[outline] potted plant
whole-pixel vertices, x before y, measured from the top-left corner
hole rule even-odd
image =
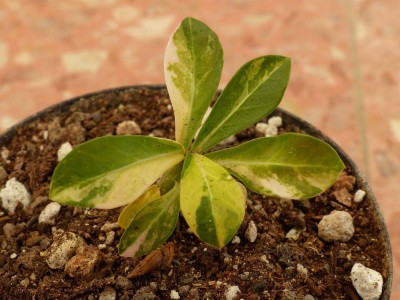
[[[12,129],[2,137],[2,220],[1,292],[3,297],[71,298],[144,299],[298,299],[359,297],[378,299],[383,286],[383,299],[389,299],[391,278],[391,255],[386,230],[371,192],[352,162],[343,154],[339,157],[331,145],[336,146],[307,124],[300,125],[299,120],[285,112],[278,110],[273,118],[265,119],[279,104],[287,85],[290,71],[290,59],[279,56],[264,56],[248,62],[237,72],[217,99],[213,100],[220,78],[223,60],[222,49],[215,33],[204,24],[192,18],[186,18],[172,36],[165,55],[165,70],[168,92],[162,87],[134,87],[101,92],[66,102],[55,117],[55,108]],[[369,282],[370,274],[378,277]]]

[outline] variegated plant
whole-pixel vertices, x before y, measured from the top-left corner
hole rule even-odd
[[[240,180],[249,190],[265,195],[297,199],[305,199],[318,195],[333,184],[344,166],[336,152],[326,143],[310,136],[292,133],[266,138],[259,138],[229,149],[212,152],[212,147],[239,131],[259,121],[273,111],[280,102],[288,83],[290,72],[290,58],[270,55],[253,59],[240,68],[220,95],[207,118],[205,116],[219,84],[223,63],[223,52],[218,37],[208,26],[192,18],[186,18],[172,35],[167,47],[165,57],[165,78],[175,115],[176,141],[146,136],[109,136],[94,139],[78,146],[60,162],[53,174],[49,198],[62,204],[107,209],[127,205],[119,217],[119,224],[125,231],[119,243],[119,253],[124,256],[141,256],[160,246],[168,239],[175,229],[180,212],[195,235],[211,246],[221,249],[233,238],[244,218],[247,190],[235,180]]]

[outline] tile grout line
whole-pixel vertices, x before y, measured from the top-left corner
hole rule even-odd
[[[344,0],[346,13],[347,17],[347,22],[350,28],[350,33],[349,35],[351,47],[351,58],[353,73],[353,78],[355,82],[353,90],[354,95],[356,102],[356,109],[357,119],[361,141],[361,148],[362,162],[365,176],[367,180],[369,180],[370,174],[370,170],[368,152],[368,144],[366,130],[365,110],[364,109],[362,86],[361,77],[358,47],[356,38],[357,34],[354,20],[354,16],[352,13],[352,0]]]

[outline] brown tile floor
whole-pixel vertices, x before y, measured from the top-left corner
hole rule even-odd
[[[309,121],[331,136],[360,166],[367,175],[379,201],[388,225],[392,241],[395,269],[400,265],[400,169],[400,17],[400,0],[356,0],[327,1],[288,0],[279,2],[271,0],[138,1],[122,0],[30,1],[16,0],[1,0],[0,6],[0,131],[34,112],[63,99],[101,89],[125,85],[163,82],[163,52],[170,33],[187,14],[200,19],[211,26],[219,35],[225,51],[225,65],[221,88],[244,62],[256,56],[273,53],[291,56],[293,65],[291,81],[282,106]],[[392,299],[400,299],[400,279],[395,277]]]

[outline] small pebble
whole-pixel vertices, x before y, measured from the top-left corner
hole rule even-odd
[[[17,254],[16,253],[12,253],[10,256],[11,259],[13,259],[17,258]]]
[[[32,273],[29,278],[33,281],[35,281],[37,278],[36,274],[34,273]]]
[[[382,292],[383,280],[382,275],[378,272],[372,269],[368,268],[363,265],[359,263],[355,263],[352,268],[350,277],[355,288],[357,292],[363,300],[378,300],[380,297]]]
[[[142,131],[138,124],[134,121],[130,120],[131,121],[124,121],[118,124],[116,131],[116,134],[119,135],[139,135],[143,132]]]
[[[157,291],[158,287],[158,283],[156,282],[150,282],[149,287],[152,291]]]
[[[241,292],[238,286],[230,286],[225,293],[226,300],[234,300],[238,295]]]
[[[306,296],[305,294],[304,300],[315,300],[315,299],[311,294],[307,294]]]
[[[26,278],[22,280],[21,279],[20,284],[21,286],[26,288],[26,286],[27,288],[30,282],[28,278]]]
[[[96,247],[92,246],[85,246],[77,249],[76,254],[65,264],[64,271],[66,273],[71,277],[87,277],[92,276],[95,271],[96,266],[99,265],[102,260],[102,254]]]
[[[99,300],[113,300],[117,299],[117,297],[115,289],[109,286],[106,286],[102,292],[99,297]]]
[[[3,147],[1,151],[1,156],[3,160],[7,161],[9,156],[9,152],[10,153],[8,149],[4,147]]]
[[[66,142],[61,145],[57,153],[58,161],[60,161],[66,157],[72,150],[73,149],[71,144],[68,142]]]
[[[184,286],[180,286],[179,285],[178,290],[179,295],[185,296],[186,295],[189,293],[190,287],[189,285],[182,285]]]
[[[48,130],[44,130],[42,133],[43,135],[43,139],[46,140],[48,139],[49,131]]]
[[[12,178],[6,182],[6,186],[0,192],[0,197],[2,201],[3,208],[7,210],[12,213],[14,213],[19,201],[25,208],[29,205],[31,201],[31,197],[29,193],[23,184],[19,182],[14,178]]]
[[[357,203],[361,203],[363,201],[366,194],[367,193],[363,190],[359,189],[360,190],[357,190],[354,196],[354,202]]]
[[[74,233],[70,232],[65,232],[61,230],[58,230],[54,232],[53,242],[47,250],[46,253],[46,262],[48,266],[52,269],[63,269],[65,265],[75,254],[77,249],[85,244],[84,240],[78,235]]]
[[[282,126],[283,122],[281,117],[279,116],[275,116],[268,119],[268,124],[271,125],[278,127]]]
[[[55,219],[59,214],[61,207],[60,203],[52,202],[48,204],[41,212],[38,219],[38,223],[42,223],[53,224],[55,223]]]
[[[348,207],[351,207],[352,203],[352,196],[347,189],[343,188],[339,190],[332,193],[338,202]]]
[[[16,226],[12,223],[6,223],[3,227],[3,232],[7,239],[9,239],[13,236],[14,236],[17,231],[17,230]]]
[[[117,289],[121,289],[125,290],[132,289],[133,287],[133,283],[127,278],[123,276],[118,276],[116,280],[116,281],[115,285]]]
[[[171,290],[170,295],[170,299],[180,299],[180,296],[178,292],[174,290]]]
[[[354,230],[353,220],[352,216],[347,212],[334,210],[328,215],[324,216],[318,225],[318,236],[322,239],[327,242],[337,241],[346,242],[350,240],[353,236],[355,229]]]
[[[251,220],[249,223],[244,235],[247,240],[252,243],[255,242],[255,241],[257,237],[257,227],[253,221]]]

